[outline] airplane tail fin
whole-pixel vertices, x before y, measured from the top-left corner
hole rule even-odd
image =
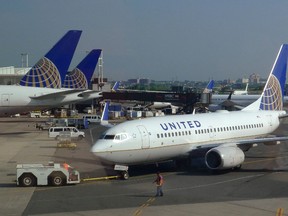
[[[110,101],[106,101],[104,107],[101,118],[101,125],[108,127],[111,125],[108,123],[109,117],[109,110],[108,110],[110,103]]]
[[[63,83],[77,45],[81,35],[82,31],[76,30],[70,30],[54,45],[50,51],[33,66],[21,80],[20,83],[21,86],[41,87],[56,88],[61,88],[62,83]]]
[[[116,92],[118,89],[120,85],[120,82],[118,81],[117,80],[111,90],[112,92]]]
[[[249,83],[246,84],[245,92],[247,93],[248,91],[248,87]]]
[[[206,87],[203,91],[203,93],[211,93],[213,89],[214,85],[214,80],[210,80]]]
[[[78,64],[76,68],[66,75],[64,82],[62,86],[63,88],[84,89],[88,89],[90,81],[94,72],[100,56],[102,50],[100,49],[94,49]]]
[[[242,110],[242,111],[251,110],[281,110],[283,109],[283,105],[284,91],[286,79],[287,64],[288,56],[288,44],[283,44],[280,48],[280,49],[267,81],[262,93],[259,99],[253,103],[243,109]]]

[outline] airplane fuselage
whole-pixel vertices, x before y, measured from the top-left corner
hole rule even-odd
[[[40,110],[47,109],[55,107],[60,106],[74,102],[78,102],[83,100],[87,100],[93,98],[92,96],[97,97],[96,93],[91,95],[87,97],[79,97],[80,92],[69,92],[69,89],[60,89],[44,88],[34,87],[16,86],[2,85],[0,88],[0,94],[1,98],[0,107],[0,116],[8,116],[14,114],[26,112],[36,110]],[[42,97],[44,98],[37,98]],[[82,91],[85,92],[85,90]]]
[[[274,112],[276,111],[246,112],[241,112],[219,113],[209,113],[193,115],[187,115],[169,116],[130,121],[119,124],[108,130],[104,133],[103,137],[94,144],[92,151],[102,159],[114,164],[129,165],[133,165],[145,163],[158,162],[169,159],[186,156],[195,149],[214,147],[219,143],[237,143],[237,139],[263,137],[277,129],[279,125],[279,115],[285,113],[284,111]]]

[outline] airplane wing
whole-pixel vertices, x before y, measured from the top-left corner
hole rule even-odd
[[[275,145],[280,144],[281,141],[287,141],[288,139],[288,137],[282,137],[272,136],[270,137],[265,137],[246,139],[236,140],[232,140],[223,142],[207,144],[200,145],[195,148],[200,149],[212,148],[220,146],[226,147],[229,146],[237,146],[241,148],[241,146],[257,144],[262,144],[260,143],[267,145]]]
[[[65,96],[70,94],[78,92],[82,92],[84,90],[78,89],[71,89],[62,91],[61,89],[56,89],[60,91],[56,91],[51,93],[43,93],[40,95],[38,95],[30,96],[31,99],[42,100],[51,99],[57,97]]]
[[[82,98],[88,97],[92,97],[90,98],[94,97],[96,98],[97,97],[102,97],[102,92],[98,91],[90,90],[83,91],[82,89],[82,92],[77,96],[80,97],[84,97]]]

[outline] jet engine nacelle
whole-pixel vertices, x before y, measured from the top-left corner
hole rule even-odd
[[[243,151],[239,148],[235,146],[228,146],[226,147],[222,146],[224,147],[219,147],[213,148],[208,151],[205,156],[205,162],[208,168],[214,170],[228,169],[236,167],[240,165],[244,162],[245,156]]]

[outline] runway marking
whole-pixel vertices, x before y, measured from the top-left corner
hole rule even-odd
[[[133,216],[138,216],[142,215],[143,210],[151,205],[155,200],[155,198],[153,197],[151,197],[143,204],[134,212]]]
[[[284,212],[284,209],[282,208],[278,208],[276,214],[276,216],[283,216]]]

